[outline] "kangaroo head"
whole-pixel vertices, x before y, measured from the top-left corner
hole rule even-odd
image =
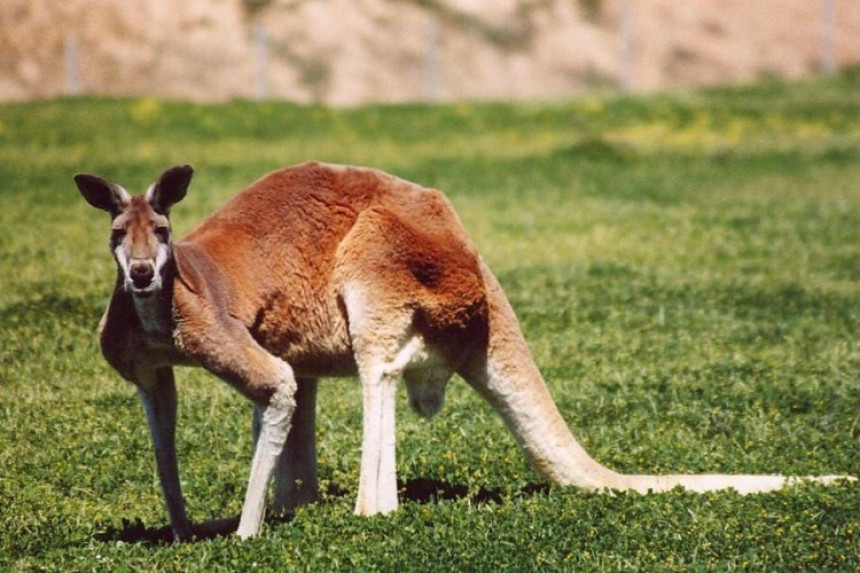
[[[189,165],[168,168],[149,188],[144,195],[132,196],[121,186],[98,176],[86,174],[76,174],[74,179],[81,194],[92,206],[108,212],[111,216],[110,247],[122,275],[124,289],[136,297],[145,298],[161,290],[163,283],[163,274],[172,256],[172,239],[169,217],[170,208],[185,196],[193,171]]]

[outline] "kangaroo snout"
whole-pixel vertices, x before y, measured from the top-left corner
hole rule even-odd
[[[131,263],[129,270],[129,276],[135,289],[144,289],[152,283],[155,275],[153,265],[148,262],[138,262],[136,261]]]

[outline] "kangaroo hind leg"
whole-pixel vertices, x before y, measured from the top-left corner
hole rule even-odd
[[[311,503],[318,499],[318,484],[316,442],[315,438],[316,422],[315,410],[318,380],[314,378],[301,378],[297,380],[296,409],[285,446],[278,460],[274,475],[273,513],[281,517],[294,510],[296,506]]]
[[[207,369],[233,386],[252,401],[255,407],[254,424],[255,444],[249,479],[237,533],[242,538],[254,536],[260,532],[264,517],[268,485],[287,441],[296,406],[297,383],[293,370],[288,363],[268,352],[257,343],[243,326],[231,320],[222,320],[209,330],[216,335],[197,348],[201,361]]]
[[[264,517],[267,491],[269,482],[285,448],[296,406],[296,383],[290,367],[285,363],[273,357],[272,362],[278,365],[280,372],[272,378],[276,383],[271,395],[263,400],[255,400],[255,445],[248,484],[237,534],[243,538],[254,536],[259,533]]]
[[[408,305],[398,306],[389,300],[387,305],[381,293],[369,294],[373,291],[352,285],[345,290],[344,299],[350,321],[350,330],[362,385],[363,401],[363,436],[359,488],[355,511],[359,515],[385,514],[398,508],[396,470],[396,386],[401,377],[405,380],[411,407],[424,417],[430,417],[441,411],[447,384],[454,371],[442,352],[428,344],[424,336],[413,327],[414,315]]]
[[[139,396],[151,431],[158,473],[175,540],[188,541],[192,536],[192,527],[187,518],[179,478],[175,439],[177,396],[172,368],[153,369],[137,368],[136,375]]]
[[[413,314],[407,305],[398,304],[390,292],[350,282],[343,290],[342,296],[349,320],[350,335],[362,385],[363,413],[362,446],[359,485],[355,514],[372,515],[390,512],[398,508],[396,474],[396,390],[398,382],[408,370],[425,359],[427,351],[423,337],[412,329]]]
[[[435,216],[421,221],[422,225],[410,224],[415,218],[384,209],[369,209],[361,214],[349,234],[339,246],[336,270],[338,289],[348,322],[350,338],[363,389],[363,433],[360,478],[356,514],[367,515],[390,512],[398,507],[395,459],[395,402],[397,381],[405,376],[412,404],[421,414],[432,415],[441,408],[445,386],[453,371],[448,363],[460,341],[448,334],[463,335],[480,312],[483,300],[475,272],[470,272],[470,258],[461,253],[469,247],[457,242],[452,230],[455,220],[446,217],[445,207],[429,192],[416,198],[419,207],[435,206]]]

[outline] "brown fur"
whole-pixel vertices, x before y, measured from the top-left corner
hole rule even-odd
[[[403,299],[395,302],[401,311],[414,313],[414,326],[431,340],[456,348],[462,345],[486,317],[486,302],[477,255],[445,196],[373,170],[335,167],[311,163],[266,175],[221,208],[173,248],[179,277],[173,292],[177,317],[182,317],[175,334],[178,347],[191,358],[205,363],[208,347],[199,343],[212,324],[198,318],[201,312],[213,321],[238,321],[263,348],[290,364],[298,376],[337,376],[357,374],[344,310],[337,291],[348,281],[381,282],[386,293],[403,293]],[[219,308],[210,308],[209,299],[221,301]],[[266,258],[262,266],[257,256]]]
[[[733,487],[744,493],[779,488],[792,480],[778,476],[648,476],[619,474],[594,461],[570,434],[532,359],[514,313],[495,278],[480,258],[448,200],[440,193],[370,169],[308,163],[274,172],[260,179],[206,219],[184,239],[170,246],[165,233],[170,207],[184,196],[192,173],[188,166],[167,170],[143,197],[132,197],[118,185],[90,175],[75,176],[80,190],[89,203],[111,213],[118,272],[116,288],[101,325],[100,342],[107,362],[138,386],[153,436],[158,467],[173,528],[180,539],[192,534],[182,503],[174,442],[176,398],[171,365],[201,365],[230,383],[255,403],[255,452],[238,534],[256,535],[262,522],[266,487],[275,472],[275,507],[279,512],[316,498],[316,459],[313,427],[317,377],[360,375],[363,391],[362,463],[356,512],[364,514],[384,513],[396,507],[394,396],[396,381],[405,379],[413,408],[429,416],[441,409],[447,380],[457,371],[500,413],[534,467],[554,483],[597,489],[665,490],[680,485],[699,491]],[[826,484],[837,478],[817,478]]]

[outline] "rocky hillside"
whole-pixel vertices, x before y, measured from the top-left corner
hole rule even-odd
[[[344,105],[422,100],[554,98],[621,85],[638,90],[745,81],[765,75],[800,77],[820,71],[829,56],[838,66],[860,64],[860,3],[855,0],[456,0],[40,0],[3,0],[0,4],[0,100],[48,97],[69,93],[154,96],[203,100],[266,97]],[[831,49],[826,41],[828,1],[834,6]]]

